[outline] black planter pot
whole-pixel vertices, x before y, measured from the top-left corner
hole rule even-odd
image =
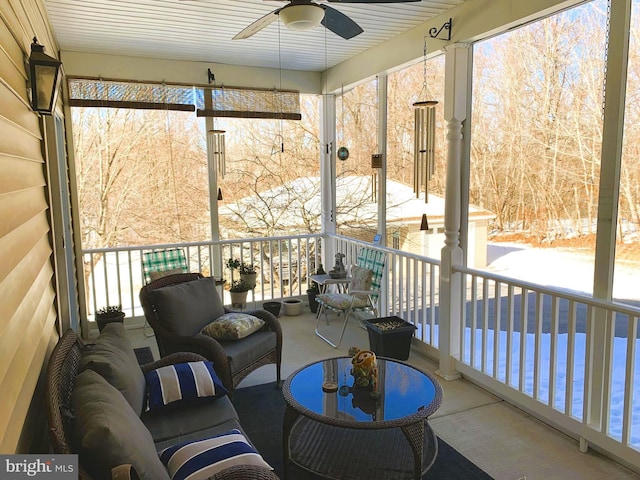
[[[263,309],[271,313],[276,317],[278,317],[280,313],[281,307],[281,303],[279,302],[265,302],[263,305]]]
[[[319,294],[319,290],[307,290],[307,292],[309,304],[310,309],[312,313],[317,313],[317,311],[319,307],[319,305],[316,300],[316,296]]]
[[[113,312],[105,314],[97,314],[95,318],[98,326],[100,333],[106,325],[110,323],[118,322],[123,323],[125,315],[125,312]]]
[[[396,316],[391,317],[375,318],[364,322],[367,328],[371,350],[378,356],[387,357],[402,360],[407,360],[409,356],[412,338],[414,332],[418,327]],[[394,323],[398,325],[393,328],[387,329],[385,324]]]

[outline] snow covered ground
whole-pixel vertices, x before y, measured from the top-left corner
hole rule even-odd
[[[582,254],[575,254],[565,249],[537,248],[519,244],[507,244],[500,243],[488,245],[488,270],[498,274],[539,284],[590,294],[593,289],[593,260]],[[614,341],[614,356],[611,395],[611,436],[620,440],[622,433],[622,416],[624,404],[624,390],[626,358],[626,338],[616,337]],[[617,266],[614,278],[614,299],[640,306],[640,267]],[[575,341],[573,383],[572,416],[582,420],[584,384],[585,333],[577,333]],[[566,392],[567,334],[559,334],[553,407],[560,411],[564,410]],[[634,372],[635,376],[632,415],[631,444],[640,449],[640,359],[640,355],[636,355]],[[544,333],[541,340],[541,367],[540,390],[537,396],[544,403],[548,403],[549,392],[550,334]],[[535,338],[533,334],[526,334],[525,392],[533,397],[534,347]],[[520,372],[520,333],[514,332],[512,340],[512,368],[510,384],[517,386]],[[499,355],[498,378],[504,382],[506,378],[506,331],[501,331],[499,337]],[[488,352],[486,373],[493,374],[493,362],[494,338],[493,331],[488,331],[486,348]],[[476,365],[481,365],[482,330],[476,330]],[[465,361],[470,362],[470,328],[465,333],[466,346]],[[636,351],[640,353],[640,339],[636,343]]]
[[[573,253],[567,249],[541,248],[515,243],[489,243],[487,255],[487,270],[502,275],[543,285],[553,286],[578,292],[591,293],[593,289],[594,265],[594,259],[579,253]],[[640,265],[635,268],[627,265],[618,265],[615,270],[613,294],[614,298],[640,301]]]

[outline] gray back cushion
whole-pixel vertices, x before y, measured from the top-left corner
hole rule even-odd
[[[122,393],[137,415],[140,416],[146,403],[146,383],[144,375],[139,365],[132,346],[127,336],[124,326],[120,323],[111,323],[105,327],[93,345],[88,346],[84,352],[79,367],[79,371],[90,369],[96,372]]]
[[[74,436],[82,464],[96,478],[110,478],[110,472],[113,467],[123,464],[133,464],[142,480],[168,480],[169,476],[157,454],[155,445],[150,433],[120,392],[107,382],[102,376],[91,370],[85,370],[76,377],[71,399],[72,408],[74,415]]]
[[[208,277],[200,279],[160,288],[154,290],[150,292],[151,301],[155,309],[158,320],[163,326],[172,332],[184,336],[194,336],[205,326],[225,313],[224,308],[219,296],[212,278]]]

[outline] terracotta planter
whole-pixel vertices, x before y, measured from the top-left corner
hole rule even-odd
[[[287,299],[282,302],[284,310],[284,314],[288,316],[296,316],[301,314],[303,309],[303,304],[302,300],[298,299]]]
[[[245,308],[246,306],[246,302],[248,291],[245,291],[241,292],[230,292],[232,307],[239,308]]]

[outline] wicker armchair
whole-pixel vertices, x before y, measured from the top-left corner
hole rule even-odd
[[[255,333],[244,339],[232,341],[219,341],[209,336],[198,333],[191,336],[180,335],[166,326],[161,320],[156,305],[154,305],[152,292],[161,288],[185,283],[203,278],[200,273],[186,273],[166,276],[151,282],[143,287],[140,292],[140,298],[147,322],[153,329],[161,357],[177,352],[191,352],[198,353],[214,363],[214,367],[225,387],[231,392],[251,372],[265,365],[276,364],[276,386],[281,387],[282,333],[281,326],[275,316],[265,310],[259,310],[244,312],[262,319],[266,324],[261,331]],[[274,346],[267,351],[262,347],[258,347],[255,342],[265,335],[274,335],[275,342],[270,341]],[[212,289],[212,301],[220,303],[220,309],[227,313],[232,311],[223,306],[216,290]]]

